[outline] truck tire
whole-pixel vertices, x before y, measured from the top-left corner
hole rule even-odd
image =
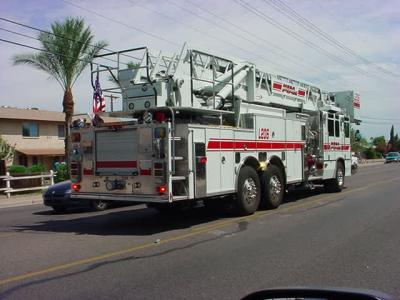
[[[257,173],[253,168],[248,166],[245,166],[240,169],[238,180],[237,193],[235,201],[235,209],[239,215],[249,215],[254,213],[258,209],[260,202],[260,182],[259,177]]]
[[[282,172],[280,168],[274,165],[269,165],[266,170],[262,173],[260,177],[261,185],[261,195],[262,199],[261,200],[260,207],[264,209],[274,209],[280,206],[283,200],[284,196],[285,189],[284,180]]]
[[[342,162],[337,162],[336,169],[335,178],[331,179],[325,180],[324,185],[326,191],[329,192],[341,192],[343,188],[345,180],[345,170],[344,166]]]

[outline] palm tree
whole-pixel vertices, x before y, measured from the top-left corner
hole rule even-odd
[[[54,22],[51,26],[51,32],[42,32],[37,36],[43,50],[37,53],[17,55],[13,57],[14,65],[26,64],[43,71],[47,73],[58,82],[64,91],[64,95],[62,104],[65,115],[65,126],[66,130],[65,141],[65,155],[68,163],[69,162],[68,155],[69,130],[74,110],[74,103],[73,99],[72,88],[78,77],[87,66],[100,51],[107,46],[107,42],[103,41],[93,43],[94,36],[91,32],[90,28],[86,26],[83,19],[70,17],[61,22]]]

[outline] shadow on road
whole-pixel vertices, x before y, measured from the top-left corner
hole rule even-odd
[[[96,235],[128,235],[132,236],[136,235],[141,236],[149,235],[179,229],[189,228],[193,226],[217,220],[225,217],[203,208],[193,209],[185,212],[179,213],[162,214],[153,209],[142,207],[129,208],[115,211],[110,210],[106,212],[89,215],[79,216],[75,213],[62,215],[63,219],[55,219],[61,216],[58,214],[54,214],[50,211],[43,211],[35,213],[40,215],[49,216],[48,220],[41,221],[34,224],[16,226],[14,230],[21,231],[57,232]],[[67,215],[68,219],[63,218]],[[81,210],[76,212],[83,212]]]
[[[57,232],[106,236],[113,235],[146,236],[173,230],[189,228],[198,225],[226,218],[231,216],[216,212],[211,209],[203,207],[193,209],[180,213],[176,213],[162,214],[153,209],[141,206],[137,206],[132,208],[123,208],[115,211],[111,210],[101,213],[87,214],[87,211],[80,209],[75,210],[70,213],[61,215],[55,214],[50,210],[46,211],[35,212],[36,215],[49,216],[48,220],[41,221],[30,225],[22,225],[15,227],[15,230],[20,231]],[[289,193],[285,199],[285,203],[300,201],[307,201],[308,198],[318,195],[325,191],[322,187],[317,186],[314,190],[304,189],[300,189]],[[85,215],[78,215],[84,211]]]

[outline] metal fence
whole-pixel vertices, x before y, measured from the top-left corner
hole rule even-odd
[[[6,187],[4,188],[0,188],[0,192],[4,192],[7,196],[7,198],[10,198],[11,194],[12,193],[17,192],[28,191],[39,190],[44,189],[54,184],[54,178],[55,174],[52,169],[48,174],[46,174],[29,176],[25,176],[17,177],[11,176],[9,172],[7,172],[5,176],[0,176],[0,180],[2,180],[6,182]],[[36,179],[38,178],[42,179],[41,180],[41,185],[39,186],[30,187],[18,188],[12,188],[11,186],[11,182],[13,181],[26,180],[32,179]]]

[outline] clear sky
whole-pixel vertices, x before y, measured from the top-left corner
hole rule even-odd
[[[110,49],[119,50],[141,46],[173,52],[179,52],[179,46],[188,41],[189,47],[202,49],[223,56],[235,57],[253,62],[263,71],[281,74],[312,83],[327,91],[355,90],[361,93],[361,115],[365,117],[361,130],[365,136],[388,135],[392,122],[400,132],[400,101],[399,97],[400,73],[400,0],[332,0],[328,1],[314,0],[186,0],[118,0],[114,1],[94,0],[0,0],[0,17],[9,19],[43,29],[48,29],[51,23],[69,16],[83,17],[94,33],[97,40],[108,40]],[[0,42],[0,104],[24,108],[29,107],[60,111],[63,93],[60,87],[45,74],[26,66],[12,66],[11,58],[14,54],[27,53],[29,49]],[[89,112],[92,104],[92,91],[89,75],[86,71],[76,83],[73,89],[77,112]],[[38,41],[0,30],[0,38],[39,47]],[[36,37],[38,33],[0,20],[0,27]],[[329,34],[321,37],[316,31]],[[314,27],[303,28],[299,23]],[[333,45],[332,38],[340,45]],[[293,18],[294,11],[297,15]]]

